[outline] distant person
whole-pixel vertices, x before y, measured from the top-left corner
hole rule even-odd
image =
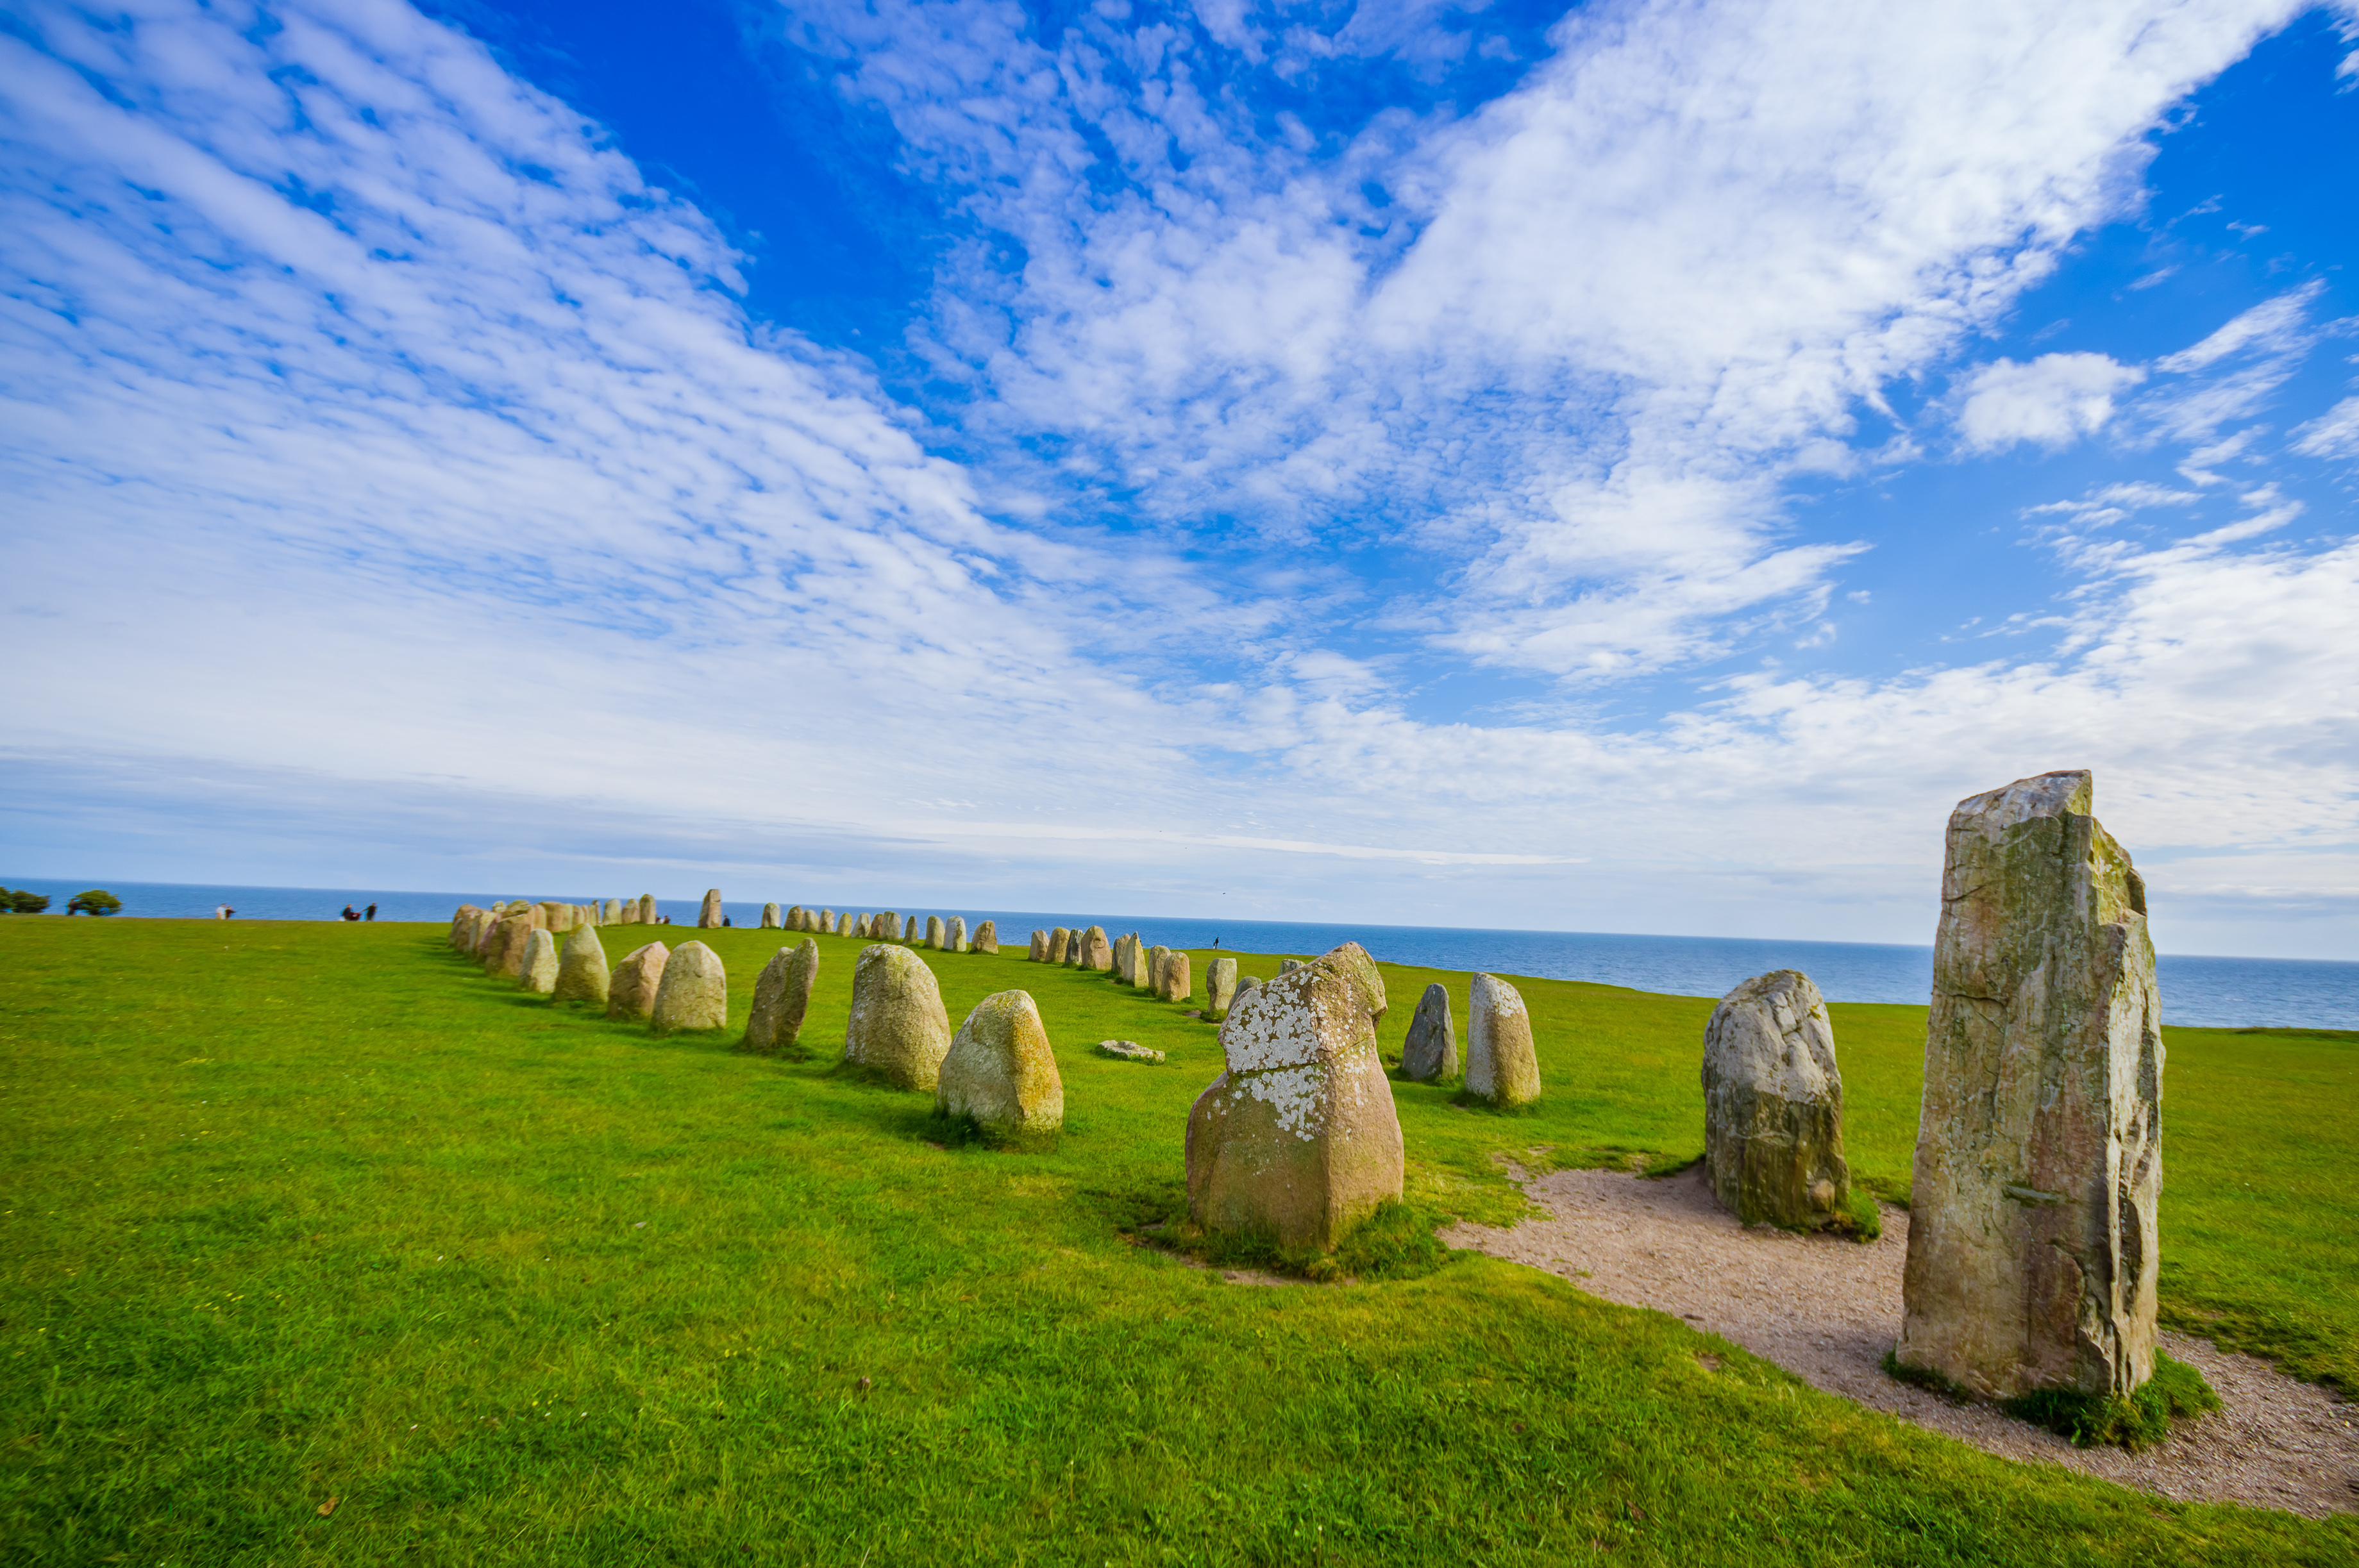
[[[374,922],[377,910],[377,906],[374,902],[365,906],[364,918],[370,922]]]
[[[216,906],[215,916],[216,920],[226,920],[232,917],[234,913],[234,909],[225,903]]]
[[[362,917],[348,903],[341,911],[341,919],[347,922],[356,922]]]
[[[724,914],[723,925],[724,927],[730,927],[732,924],[731,918]]]

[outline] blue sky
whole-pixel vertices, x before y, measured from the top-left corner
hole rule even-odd
[[[111,12],[0,5],[0,441],[13,653],[0,755],[0,874],[693,893],[895,907],[941,903],[1920,942],[1931,936],[1943,817],[1960,796],[2055,766],[2096,769],[2100,813],[2149,876],[2159,940],[2175,951],[2346,957],[2359,951],[2359,551],[2351,519],[2359,460],[2359,12],[2276,4],[1989,5],[1954,16],[1811,0],[1590,5],[844,3],[139,5]]]

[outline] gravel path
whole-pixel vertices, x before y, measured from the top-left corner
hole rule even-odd
[[[1526,1191],[1552,1215],[1506,1229],[1462,1224],[1441,1233],[1446,1243],[1558,1272],[1601,1298],[1672,1314],[1787,1368],[1815,1386],[2008,1458],[2058,1464],[2180,1500],[2238,1501],[2316,1517],[2359,1511],[2359,1407],[2318,1386],[2286,1378],[2264,1360],[2223,1352],[2207,1342],[2165,1333],[2165,1350],[2199,1368],[2223,1399],[2224,1410],[2181,1427],[2165,1445],[2136,1455],[2114,1448],[2084,1450],[1986,1406],[1959,1404],[1888,1379],[1880,1363],[1898,1335],[1908,1213],[1886,1207],[1882,1238],[1871,1244],[1740,1226],[1715,1204],[1701,1169],[1659,1182],[1603,1171],[1558,1171],[1527,1182]]]

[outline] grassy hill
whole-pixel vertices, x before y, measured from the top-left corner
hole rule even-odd
[[[726,1037],[654,1038],[493,982],[442,947],[439,926],[0,920],[0,1541],[23,1563],[2341,1563],[2359,1559],[2359,1524],[2164,1502],[2071,1474],[2008,1464],[1847,1404],[1666,1316],[1599,1303],[1558,1279],[1472,1255],[1421,1278],[1334,1286],[1244,1287],[1134,1240],[1179,1200],[1186,1109],[1220,1065],[1213,1029],[1102,978],[1000,957],[929,955],[953,1021],[992,990],[1030,989],[1058,1046],[1070,1120],[1055,1152],[1013,1155],[943,1141],[927,1101],[835,1072],[856,941],[827,937],[801,1064],[733,1054]],[[2167,1094],[2166,1313],[2359,1387],[2359,1178],[2343,1141],[2359,1108],[2359,1041],[2172,1030]],[[1495,1156],[1583,1162],[1700,1152],[1701,1000],[1527,979],[1548,1097],[1530,1117],[1459,1108],[1444,1089],[1397,1083],[1416,1208],[1500,1221],[1521,1206]],[[1922,1010],[1836,1006],[1852,1160],[1883,1193],[1904,1195],[1915,1127]],[[728,962],[736,1022],[778,933],[667,930],[668,943],[701,934]],[[1391,1053],[1427,980],[1451,983],[1462,1027],[1466,977],[1386,967]],[[1162,1067],[1095,1057],[1106,1036],[1169,1050]],[[605,931],[610,958],[657,932]]]

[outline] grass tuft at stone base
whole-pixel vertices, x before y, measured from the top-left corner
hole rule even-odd
[[[2133,1452],[2162,1442],[2169,1434],[2172,1419],[2192,1417],[2221,1408],[2221,1400],[2197,1368],[2157,1351],[2154,1376],[2128,1396],[2093,1395],[2076,1390],[2041,1390],[2003,1401],[2000,1407],[2017,1418],[2060,1433],[2078,1446],[2118,1445]]]
[[[1137,1233],[1218,1269],[1250,1268],[1323,1284],[1349,1281],[1366,1282],[1410,1280],[1430,1275],[1449,1264],[1453,1255],[1435,1233],[1449,1218],[1407,1203],[1387,1200],[1328,1253],[1312,1247],[1285,1247],[1268,1230],[1205,1232],[1185,1224],[1184,1206],[1162,1224],[1139,1226]]]

